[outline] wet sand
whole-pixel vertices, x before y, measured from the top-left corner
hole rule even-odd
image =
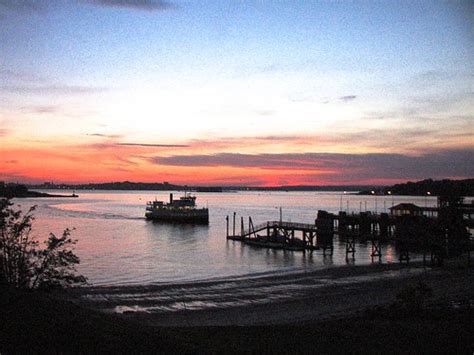
[[[154,326],[176,327],[197,326],[235,326],[302,325],[331,319],[348,317],[375,306],[381,306],[393,303],[402,288],[421,280],[433,289],[433,296],[430,302],[452,302],[461,299],[471,302],[474,298],[474,277],[473,268],[468,268],[465,258],[439,269],[423,268],[421,263],[412,263],[408,266],[397,264],[378,264],[362,266],[347,266],[309,272],[302,272],[245,278],[235,278],[197,282],[140,286],[106,287],[90,287],[75,291],[73,298],[75,303],[105,312],[118,314],[123,318]]]

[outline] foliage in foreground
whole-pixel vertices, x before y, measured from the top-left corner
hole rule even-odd
[[[0,283],[6,283],[16,288],[27,289],[38,289],[64,287],[86,283],[86,278],[76,273],[75,267],[80,261],[73,251],[74,246],[77,241],[70,238],[71,229],[66,229],[60,238],[50,232],[49,238],[45,241],[45,248],[40,248],[38,241],[31,237],[32,223],[34,219],[33,213],[37,206],[31,207],[26,213],[12,208],[13,203],[8,199],[0,199]]]

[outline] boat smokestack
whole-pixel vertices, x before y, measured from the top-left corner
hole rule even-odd
[[[170,204],[174,203],[173,202],[173,195],[174,194],[170,193]]]

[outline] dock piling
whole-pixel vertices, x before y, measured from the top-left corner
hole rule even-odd
[[[227,214],[226,219],[226,236],[228,239],[229,235],[229,217]]]
[[[236,212],[234,212],[233,215],[233,236],[235,236],[235,232],[236,220]]]

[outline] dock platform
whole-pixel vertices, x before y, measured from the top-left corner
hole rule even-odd
[[[458,204],[454,207],[436,209],[436,215],[430,210],[430,215],[422,214],[419,207],[411,214],[395,214],[364,212],[348,214],[342,211],[337,214],[319,210],[314,224],[289,222],[281,220],[277,221],[270,221],[255,225],[250,216],[246,226],[243,217],[240,218],[240,230],[236,232],[236,213],[234,212],[231,225],[229,216],[226,217],[226,238],[259,247],[297,251],[307,251],[322,250],[324,255],[333,255],[334,236],[337,236],[339,241],[345,243],[346,258],[354,258],[356,251],[356,241],[363,242],[371,242],[371,257],[380,261],[382,257],[382,247],[383,243],[391,242],[395,243],[399,252],[399,261],[408,263],[410,259],[410,252],[422,253],[424,262],[429,255],[432,263],[442,264],[444,258],[467,253],[470,261],[470,253],[473,248],[473,241],[470,231],[473,225],[474,204],[467,206]]]

